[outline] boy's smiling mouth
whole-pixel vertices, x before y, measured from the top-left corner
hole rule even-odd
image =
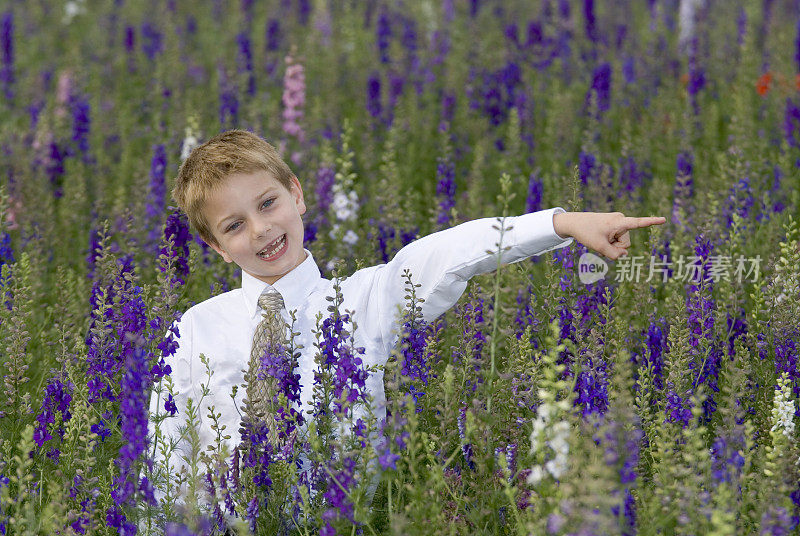
[[[281,256],[285,252],[287,244],[287,239],[286,234],[284,234],[274,241],[267,245],[264,249],[257,253],[257,256],[268,261],[274,260]]]

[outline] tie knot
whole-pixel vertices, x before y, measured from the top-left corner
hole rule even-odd
[[[265,312],[274,314],[280,311],[284,306],[283,298],[279,292],[274,289],[267,289],[258,297],[258,304]]]

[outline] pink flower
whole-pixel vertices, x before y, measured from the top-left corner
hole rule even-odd
[[[56,116],[60,118],[65,116],[67,112],[66,107],[71,95],[73,87],[72,71],[68,69],[59,73],[57,84],[56,97],[56,101],[57,103],[55,111]]]
[[[300,123],[304,116],[303,108],[305,104],[305,78],[303,65],[295,60],[291,55],[287,55],[285,59],[287,66],[284,78],[284,89],[282,100],[284,107],[282,116],[284,121],[283,126],[283,130],[287,135],[296,138],[301,144],[305,139],[305,134]]]

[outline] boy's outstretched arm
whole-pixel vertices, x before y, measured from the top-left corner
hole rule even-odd
[[[608,213],[580,212],[563,212],[554,215],[553,224],[555,232],[561,237],[566,238],[570,237],[612,260],[616,260],[621,256],[626,255],[631,243],[629,232],[632,229],[643,228],[655,225],[660,225],[666,222],[666,217],[628,217],[620,212]]]

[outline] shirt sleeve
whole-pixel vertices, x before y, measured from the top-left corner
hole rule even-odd
[[[453,306],[464,292],[469,279],[477,275],[492,272],[497,268],[497,255],[500,238],[500,221],[496,218],[484,218],[467,222],[419,239],[401,249],[389,263],[375,267],[372,276],[370,298],[363,303],[369,310],[367,316],[371,324],[375,319],[387,353],[395,342],[398,324],[397,312],[405,303],[405,280],[402,274],[407,270],[411,273],[413,282],[422,285],[416,289],[417,296],[425,300],[421,305],[424,320],[432,321]],[[500,262],[504,264],[517,262],[570,244],[573,238],[562,238],[554,231],[553,220],[555,213],[565,212],[563,208],[557,207],[550,209],[505,219]]]

